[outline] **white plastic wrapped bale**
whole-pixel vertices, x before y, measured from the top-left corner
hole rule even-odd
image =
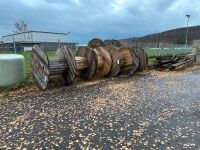
[[[24,61],[24,57],[22,55],[12,54],[0,54],[0,87],[9,87],[13,85],[15,85],[22,82],[25,78]]]

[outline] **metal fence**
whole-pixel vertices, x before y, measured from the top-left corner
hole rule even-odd
[[[189,47],[190,49],[191,45],[179,44],[172,44],[160,42],[136,42],[124,41],[120,41],[121,45],[127,47],[134,47],[149,48],[177,48],[175,47],[180,48],[182,48]]]
[[[14,50],[14,48],[12,47],[5,47],[0,45],[0,54],[5,53],[15,53]]]
[[[37,44],[41,46],[44,50],[49,51],[56,51],[60,46],[65,45],[73,50],[76,50],[77,48],[77,44],[75,43],[50,43],[44,42],[46,43],[39,43],[31,44],[27,43],[23,44],[15,43],[15,45],[10,43],[11,44],[0,44],[0,54],[5,53],[15,53],[27,51],[31,51],[33,46],[33,45]]]
[[[136,42],[131,44],[123,43],[122,47],[123,46],[130,47],[134,47],[136,46],[141,47],[145,49],[149,57],[154,57],[170,55],[179,55],[192,53],[192,45],[182,45],[176,44],[158,43],[150,43]],[[53,51],[57,50],[58,47],[62,45],[66,45],[66,43],[42,43],[40,44],[45,50],[50,51],[54,50]],[[0,53],[15,53],[15,51],[14,44],[6,45],[1,44],[0,47]],[[76,51],[78,47],[78,44],[73,44],[68,43],[67,46],[71,48],[74,51]],[[16,44],[17,52],[21,51],[25,51],[23,47],[18,47],[17,42]]]
[[[128,47],[140,47],[145,49],[149,57],[168,56],[166,55],[182,55],[192,53],[192,45],[175,44],[164,43],[160,42],[151,43],[143,42],[131,42],[121,41],[122,45]]]

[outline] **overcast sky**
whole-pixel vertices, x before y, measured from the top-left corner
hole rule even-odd
[[[191,14],[190,26],[200,24],[200,0],[97,0],[27,0],[0,0],[0,36],[14,32],[14,24],[16,21],[23,20],[28,23],[29,30],[33,30],[71,33],[71,39],[75,42],[85,43],[92,38],[97,37],[104,39],[120,39],[145,35],[150,33],[159,32],[170,29],[186,26],[186,14]]]

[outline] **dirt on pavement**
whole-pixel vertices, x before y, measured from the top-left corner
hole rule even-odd
[[[183,71],[173,72],[164,72],[152,70],[129,77],[122,76],[115,78],[96,79],[92,81],[77,83],[71,86],[63,88],[56,88],[45,91],[40,91],[34,86],[27,87],[5,93],[1,93],[0,98],[0,148],[20,148],[37,149],[41,148],[46,149],[85,149],[89,148],[102,149],[191,149],[200,149],[200,71],[199,67],[192,67]]]

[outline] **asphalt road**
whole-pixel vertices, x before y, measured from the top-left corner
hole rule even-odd
[[[124,149],[200,149],[200,69],[195,71],[173,72],[166,72],[150,71],[130,77],[123,77],[104,79],[100,79],[89,82],[76,83],[72,86],[52,92],[48,91],[42,92],[32,90],[30,95],[25,95],[31,91],[25,91],[22,95],[18,94],[14,96],[0,97],[0,147],[4,149],[26,148],[31,149]]]

